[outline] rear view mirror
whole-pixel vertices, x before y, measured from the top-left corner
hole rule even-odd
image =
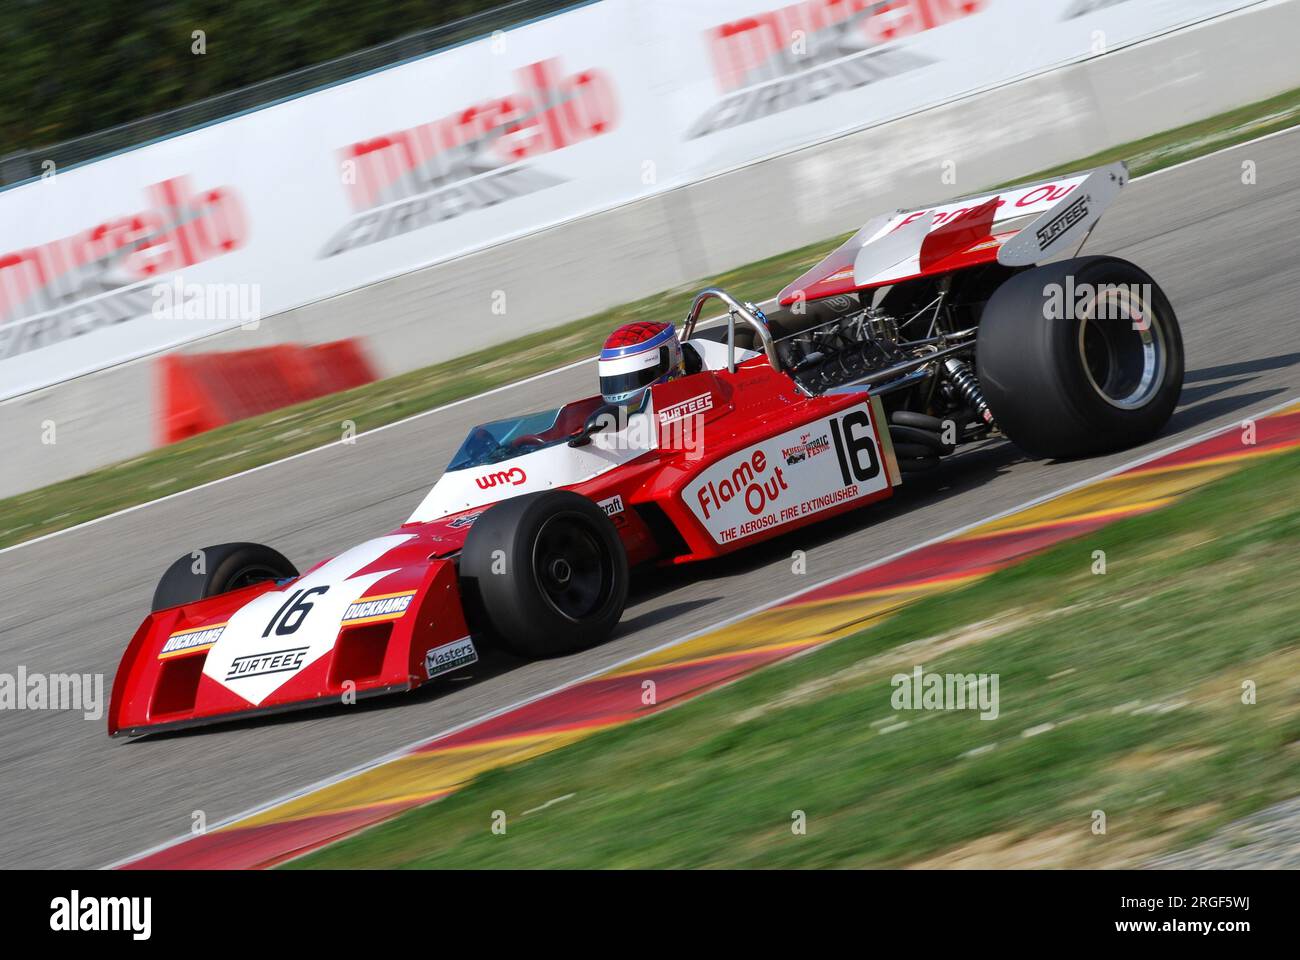
[[[582,428],[571,435],[568,441],[568,445],[575,448],[589,444],[593,434],[609,429],[617,425],[618,419],[618,405],[607,403],[595,409],[586,419]]]

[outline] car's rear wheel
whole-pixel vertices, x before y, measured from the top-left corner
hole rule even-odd
[[[460,579],[465,605],[473,626],[514,654],[532,658],[559,655],[587,648],[607,638],[621,618],[628,591],[627,557],[617,531],[602,509],[586,497],[569,491],[546,491],[513,498],[494,505],[478,518],[468,533],[460,560]]]
[[[157,585],[151,609],[157,611],[240,589],[269,580],[279,580],[297,577],[298,572],[291,562],[276,550],[261,544],[243,542],[222,544],[206,547],[178,558],[165,572]]]
[[[1000,428],[1016,444],[1037,457],[1071,458],[1126,448],[1148,440],[1162,429],[1173,412],[1181,391],[1184,369],[1183,345],[1176,315],[1165,294],[1148,274],[1133,264],[1114,257],[1095,256],[1071,259],[1034,268],[1014,276],[993,293],[981,319],[977,344],[977,374],[985,397]]]

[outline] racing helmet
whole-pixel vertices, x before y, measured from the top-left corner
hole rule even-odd
[[[660,322],[634,322],[622,326],[613,331],[604,343],[598,361],[601,395],[607,403],[639,408],[651,385],[664,382],[685,373],[682,349],[673,324]]]

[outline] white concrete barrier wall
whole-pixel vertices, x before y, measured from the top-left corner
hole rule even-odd
[[[0,400],[233,328],[253,316],[273,315],[629,203],[664,195],[750,164],[1081,60],[1260,0],[666,0],[602,1],[69,170],[0,192]],[[497,336],[512,325],[508,314],[493,314]]]
[[[1291,49],[1300,29],[1300,0],[1272,0],[1036,75],[1007,82],[922,111],[673,187],[565,222],[266,317],[255,330],[231,329],[189,343],[183,350],[226,350],[288,341],[319,342],[360,335],[385,376],[421,367],[663,290],[689,285],[719,272],[855,228],[881,209],[923,203],[978,189],[1300,86],[1300,66]],[[0,470],[0,497],[14,494],[140,454],[156,443],[156,394],[152,364],[146,356],[0,402],[0,427],[8,453]],[[957,184],[941,182],[944,161],[956,163]],[[45,423],[57,424],[57,444],[42,443]],[[504,316],[492,309],[503,291],[508,305]]]

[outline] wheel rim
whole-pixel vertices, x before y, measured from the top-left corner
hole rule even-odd
[[[533,555],[533,573],[542,595],[550,606],[567,619],[577,622],[590,616],[602,608],[613,588],[613,571],[598,538],[585,520],[577,515],[563,514],[551,517],[544,522],[534,542]]]
[[[1159,390],[1167,362],[1167,351],[1162,319],[1144,299],[1125,286],[1111,285],[1090,300],[1081,312],[1078,330],[1078,348],[1082,366],[1090,385],[1101,398],[1111,405],[1124,410],[1138,409],[1149,403]]]

